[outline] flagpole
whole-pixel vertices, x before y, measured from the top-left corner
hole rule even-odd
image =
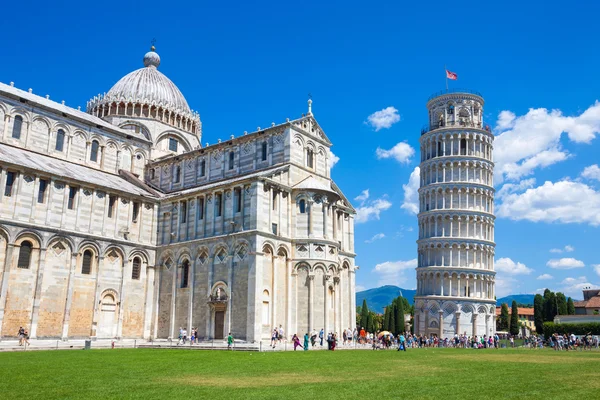
[[[444,66],[446,81],[446,89],[448,92],[448,75],[446,65]]]

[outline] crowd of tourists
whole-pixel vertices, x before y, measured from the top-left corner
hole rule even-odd
[[[585,335],[577,336],[573,334],[564,334],[562,335],[555,333],[548,340],[548,345],[556,351],[582,350],[580,351],[598,349],[599,347],[599,339],[597,335],[593,336],[589,333]]]

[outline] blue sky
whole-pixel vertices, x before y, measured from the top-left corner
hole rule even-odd
[[[444,64],[460,77],[452,86],[478,90],[485,98],[484,118],[496,133],[497,214],[496,230],[497,294],[528,293],[547,287],[580,298],[582,286],[600,284],[600,255],[596,254],[600,221],[600,178],[599,159],[600,105],[599,52],[596,28],[600,5],[594,2],[525,1],[481,2],[335,2],[132,2],[124,5],[79,2],[54,4],[32,1],[26,7],[14,1],[3,5],[4,54],[0,63],[0,79],[77,108],[97,93],[105,92],[122,76],[139,67],[153,37],[162,60],[160,69],[180,87],[191,107],[201,113],[204,144],[299,116],[306,111],[307,93],[313,93],[313,112],[335,146],[331,149],[340,159],[331,174],[350,200],[367,190],[370,197],[353,201],[364,221],[356,224],[357,282],[362,289],[390,283],[413,289],[417,231],[416,216],[411,213],[410,175],[415,182],[420,129],[427,119],[425,104],[431,94],[444,88]],[[369,124],[369,116],[384,109],[382,115]]]

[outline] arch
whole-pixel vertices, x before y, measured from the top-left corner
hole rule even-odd
[[[31,230],[24,230],[20,232],[19,232],[15,239],[14,244],[19,245],[23,240],[27,240],[28,239],[33,241],[34,247],[35,248],[40,248],[41,244],[43,241],[41,236],[38,232]]]
[[[49,248],[51,248],[55,243],[59,241],[64,242],[70,247],[70,251],[74,251],[72,250],[76,248],[76,246],[74,242],[71,237],[58,234],[55,234],[46,240],[44,247]]]
[[[263,242],[262,252],[266,254],[271,254],[272,257],[275,253],[275,246],[272,242],[268,241],[264,241],[266,242]]]
[[[281,257],[289,258],[290,251],[289,251],[288,247],[282,244],[280,244],[277,249],[277,255]]]
[[[308,272],[307,273],[311,271],[311,267],[310,266],[307,262],[303,261],[297,262],[293,269],[293,273],[297,273],[296,274],[302,269],[304,269]]]
[[[146,250],[138,248],[135,248],[129,252],[128,259],[131,260],[136,256],[141,257],[142,261],[147,263],[148,261],[149,263],[150,258]]]
[[[79,253],[83,253],[87,248],[92,248],[93,250],[96,254],[97,255],[101,254],[100,247],[98,243],[94,241],[87,240],[83,240],[79,245],[77,249],[78,254]]]
[[[192,146],[189,142],[184,136],[177,132],[176,131],[168,130],[169,131],[162,132],[157,138],[155,142],[157,145],[164,140],[170,137],[174,137],[182,146],[186,152],[191,150]]]
[[[111,252],[116,252],[123,262],[126,258],[125,257],[125,252],[121,246],[112,244],[105,249],[104,254],[105,257],[110,257]]]
[[[314,265],[313,264],[312,271],[314,272],[319,269],[323,271],[324,274],[328,273],[327,272],[327,268],[324,264],[319,262]]]

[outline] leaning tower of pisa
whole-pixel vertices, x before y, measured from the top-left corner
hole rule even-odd
[[[418,215],[419,226],[417,280],[417,292],[415,296],[415,333],[446,338],[456,335],[479,336],[494,334],[495,330],[494,213],[493,165],[492,156],[494,138],[489,128],[483,121],[483,110],[484,100],[480,94],[469,91],[446,91],[431,97],[427,103],[430,123],[422,130],[420,140],[420,187],[419,191],[420,211]]]

